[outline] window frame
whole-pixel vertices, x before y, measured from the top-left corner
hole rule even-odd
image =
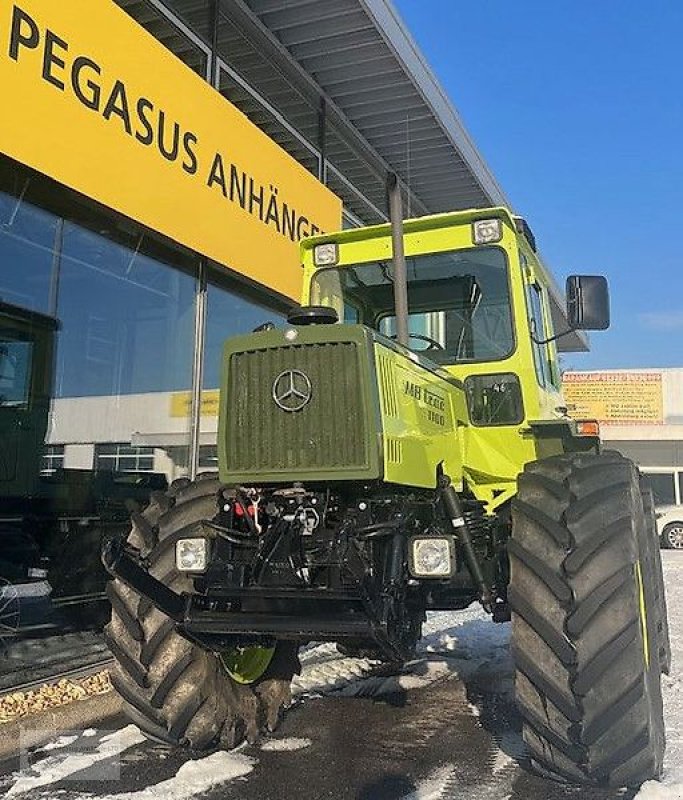
[[[650,478],[653,476],[666,476],[670,478],[673,498],[673,503],[668,503],[658,504],[655,497],[655,507],[662,507],[674,505],[681,505],[681,479],[683,476],[683,470],[673,467],[654,467],[650,468],[646,467],[641,470],[649,485],[655,495],[655,490],[651,485]]]
[[[526,311],[526,317],[530,335],[543,340],[550,338],[552,332],[547,287],[542,284],[533,273],[529,264],[529,260],[525,253],[520,249],[518,253],[523,282]],[[561,378],[556,361],[553,357],[552,342],[545,341],[542,345],[531,338],[531,344],[537,383],[542,389],[549,390],[561,391]],[[537,324],[535,302],[536,300],[540,317],[540,329]]]
[[[456,248],[450,247],[407,255],[406,259],[457,253],[477,252],[482,250],[499,251],[502,255],[509,310],[510,334],[510,349],[503,355],[492,357],[435,361],[441,366],[452,366],[486,364],[505,361],[513,357],[517,351],[518,345],[516,325],[514,294],[512,279],[512,266],[509,252],[506,248],[499,245],[474,246],[465,248]],[[384,259],[371,258],[366,260],[351,263],[319,268],[311,275],[309,290],[309,298],[313,293],[313,289],[317,276],[325,272],[333,271],[341,274],[345,270],[378,263]],[[384,309],[376,313],[370,326],[379,334],[384,336],[378,328],[384,319],[394,316],[394,309]],[[344,316],[348,306],[357,310],[353,303],[347,300],[343,295],[343,287],[341,287]],[[428,311],[421,310],[415,313],[438,313],[449,309],[432,309]],[[415,350],[417,354],[430,359],[433,353]],[[362,323],[363,315],[359,312],[359,319]],[[408,292],[410,289],[410,282],[408,282]]]
[[[94,471],[99,472],[134,473],[155,472],[154,463],[154,447],[146,445],[132,445],[126,442],[104,442],[95,444],[94,455]],[[123,459],[133,459],[135,468],[121,467]],[[150,459],[150,466],[146,468],[141,466],[141,459]],[[109,461],[113,463],[111,468],[103,465]],[[103,452],[107,449],[112,449],[114,452]],[[126,449],[134,452],[121,452]]]
[[[42,455],[40,474],[42,476],[50,476],[60,469],[64,467],[66,449],[64,444],[55,444],[49,443],[45,445],[45,449]]]

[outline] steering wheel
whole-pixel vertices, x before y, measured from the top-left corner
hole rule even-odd
[[[434,339],[426,335],[415,333],[409,332],[408,334],[409,338],[412,338],[427,342],[431,346],[426,349],[432,349],[445,350],[444,346]],[[393,340],[397,340],[397,336],[398,335],[394,334],[389,337]]]

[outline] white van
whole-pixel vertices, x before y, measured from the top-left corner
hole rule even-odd
[[[677,549],[683,549],[683,468],[660,468],[648,467],[641,469],[654,493],[657,522],[657,527],[662,547]]]

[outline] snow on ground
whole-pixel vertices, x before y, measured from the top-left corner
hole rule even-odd
[[[287,737],[285,738],[276,738],[267,740],[261,744],[260,749],[264,751],[290,751],[303,749],[311,746],[312,742],[309,738]]]
[[[67,748],[78,737],[63,736],[41,749],[52,752],[48,757],[33,763],[19,775],[18,779],[6,793],[6,797],[15,797],[26,793],[34,789],[59,782],[82,770],[88,769],[99,763],[113,759],[126,750],[145,741],[145,738],[135,726],[131,725],[102,737],[93,751],[67,751],[61,754],[58,750]]]
[[[647,781],[636,796],[636,800],[683,800],[683,606],[678,599],[678,590],[683,583],[683,553],[670,550],[663,550],[662,555],[668,607],[668,613],[672,655],[671,675],[662,677],[662,682],[667,743],[663,776],[661,782]]]
[[[478,673],[500,682],[495,691],[510,691],[512,676],[508,646],[510,630],[509,624],[493,625],[477,605],[460,612],[436,612],[429,614],[417,658],[398,674],[387,674],[377,670],[375,661],[340,656],[334,645],[324,644],[308,647],[301,654],[303,670],[293,686],[295,695],[332,692],[367,697],[423,687],[455,671],[464,678]],[[683,553],[663,551],[665,577],[668,593],[670,631],[673,655],[672,674],[663,678],[667,747],[664,776],[660,782],[649,781],[641,789],[635,800],[683,800],[683,606],[677,602],[677,590],[683,581]],[[78,745],[71,735],[61,735],[35,755],[41,757],[19,773],[7,796],[17,797],[32,790],[47,787],[139,744],[144,738],[132,725],[104,737],[89,752],[74,753],[71,745]],[[113,795],[102,800],[188,800],[214,787],[247,776],[259,761],[238,751],[220,752],[183,764],[174,777],[139,791]],[[429,800],[440,796],[453,771],[453,765],[437,769],[417,787],[409,800]],[[519,735],[509,733],[514,741],[500,741],[501,752],[493,765],[494,772],[506,769],[519,754]],[[273,737],[260,745],[263,751],[293,751],[310,746],[311,742],[305,739]],[[96,731],[89,729],[80,736],[94,736]]]
[[[415,790],[405,797],[403,800],[441,800],[456,771],[454,765],[448,765],[437,768],[427,778],[419,782]]]
[[[174,777],[138,791],[119,793],[100,798],[100,800],[189,800],[202,794],[217,786],[245,776],[253,770],[258,761],[254,758],[235,751],[230,752],[220,751],[202,758],[185,762],[179,769]],[[90,800],[87,795],[82,800]]]

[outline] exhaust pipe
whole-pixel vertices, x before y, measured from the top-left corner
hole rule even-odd
[[[403,231],[403,214],[401,193],[397,175],[393,173],[389,173],[387,184],[392,240],[392,255],[394,290],[394,298],[396,325],[396,337],[398,342],[405,347],[409,347],[408,320],[407,269],[404,252]]]

